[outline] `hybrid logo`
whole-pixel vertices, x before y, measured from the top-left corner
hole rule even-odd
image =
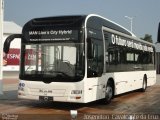
[[[70,35],[74,32],[71,30],[52,30],[48,31],[29,31],[29,35]]]

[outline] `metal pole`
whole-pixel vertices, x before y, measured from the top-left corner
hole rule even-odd
[[[2,43],[3,37],[3,11],[4,7],[3,4],[3,0],[0,0],[0,95],[3,94],[2,84],[4,83],[2,83],[3,73],[2,69],[3,65],[3,41]]]
[[[131,18],[131,32],[133,32],[133,18]]]
[[[130,20],[130,25],[131,23],[130,27],[130,31],[133,32],[133,17],[124,16]]]

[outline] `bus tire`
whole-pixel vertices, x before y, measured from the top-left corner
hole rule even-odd
[[[113,97],[114,92],[113,88],[113,84],[110,82],[108,82],[106,87],[105,94],[105,98],[103,100],[103,104],[109,104],[111,101]]]
[[[141,90],[141,92],[145,92],[147,88],[147,76],[144,76],[143,82]]]

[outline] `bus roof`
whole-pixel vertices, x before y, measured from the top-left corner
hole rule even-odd
[[[143,40],[139,38],[130,31],[124,27],[115,22],[112,21],[106,18],[96,14],[90,14],[86,16],[85,25],[85,27],[99,26],[101,30],[103,26],[104,27],[105,27],[115,30],[113,31],[118,31],[118,32],[123,34],[124,35],[129,38],[137,41],[142,43],[150,45],[154,47],[154,44]],[[94,18],[92,19],[98,19],[101,20],[101,23],[97,20],[98,21],[94,20],[89,20],[90,19]],[[95,25],[96,23],[95,22],[99,23],[96,25]],[[92,21],[94,22],[92,23],[91,21]]]
[[[128,32],[131,36],[136,37],[133,33],[124,27],[115,22],[110,20],[106,18],[96,14],[89,14],[89,15],[87,15],[87,17],[86,17],[85,26],[87,26],[87,22],[89,18],[91,18],[91,17],[96,17],[99,18],[105,21],[105,22],[103,23],[103,26],[105,26],[105,27],[112,27],[113,29],[116,29],[116,26],[117,28],[121,28],[121,31],[118,32],[123,32],[123,31]],[[108,26],[108,24],[105,23],[107,22],[112,25],[111,26]],[[114,27],[112,27],[114,25]],[[103,22],[103,21],[102,22]],[[115,27],[115,28],[114,28]],[[120,29],[119,30],[120,30]]]
[[[43,28],[50,27],[48,28],[53,28],[53,26],[57,27],[64,26],[81,27],[79,26],[83,27],[97,29],[101,30],[103,28],[101,27],[106,27],[122,33],[128,36],[133,39],[143,43],[148,44],[153,46],[153,44],[145,41],[138,38],[131,32],[122,26],[110,20],[99,15],[94,14],[90,14],[88,15],[78,15],[60,16],[49,17],[39,18],[35,18],[26,23],[23,28],[22,33],[22,34],[27,37],[28,35],[26,36],[26,32],[30,30],[31,28],[33,31],[33,27],[35,29],[39,28],[38,27],[42,29]]]

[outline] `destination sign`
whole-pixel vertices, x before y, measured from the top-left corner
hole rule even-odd
[[[71,29],[67,30],[54,30],[50,29],[52,30],[29,30],[28,33],[29,37],[29,41],[34,41],[32,42],[40,41],[44,42],[46,41],[50,42],[48,41],[63,41],[74,40],[78,40],[78,30],[69,30]]]

